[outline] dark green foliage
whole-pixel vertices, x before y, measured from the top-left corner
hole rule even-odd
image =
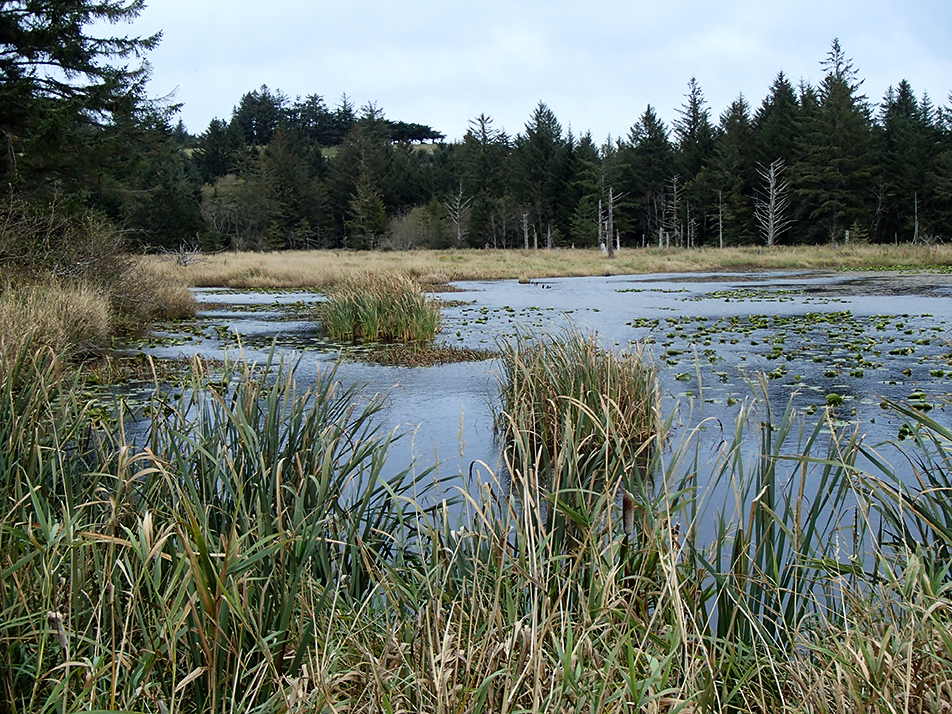
[[[235,171],[244,148],[244,143],[237,128],[232,127],[224,121],[216,118],[211,120],[207,129],[198,139],[198,146],[193,155],[203,181],[210,184],[218,178]]]
[[[525,134],[517,136],[512,151],[512,175],[515,198],[523,206],[533,245],[550,246],[561,235],[567,234],[567,223],[572,207],[568,200],[570,143],[562,136],[562,128],[552,110],[540,102],[526,126]]]
[[[505,227],[507,218],[504,199],[509,183],[505,164],[510,150],[508,138],[504,132],[494,129],[492,118],[482,113],[476,119],[470,121],[470,126],[458,147],[456,160],[463,190],[466,195],[472,198],[470,214],[470,243],[476,247],[488,244],[498,248],[506,245]]]
[[[607,178],[605,163],[598,148],[594,143],[590,134],[585,134],[574,146],[570,155],[572,180],[570,187],[570,193],[575,206],[571,219],[569,238],[575,247],[597,247],[601,232],[599,228],[599,201],[603,199],[607,191],[606,182]]]
[[[903,80],[894,91],[890,86],[880,108],[880,120],[876,135],[882,170],[879,187],[881,202],[874,220],[873,230],[882,241],[898,240],[918,242],[931,238],[936,233],[937,205],[942,202],[929,185],[942,169],[934,153],[939,134],[926,96],[921,103],[917,100],[909,83]]]
[[[605,239],[609,226],[623,246],[748,244],[759,241],[754,211],[762,191],[756,168],[781,160],[790,185],[785,242],[874,241],[936,241],[952,235],[952,109],[934,106],[928,96],[916,97],[907,81],[888,91],[876,114],[859,91],[858,74],[836,40],[825,61],[826,76],[817,87],[802,82],[797,89],[779,72],[755,112],[741,96],[721,113],[716,126],[699,84],[693,77],[670,133],[650,104],[625,139],[596,144],[590,135],[565,132],[552,110],[540,101],[520,134],[509,136],[482,113],[459,142],[442,143],[443,134],[424,123],[390,120],[372,103],[357,111],[346,94],[332,110],[318,93],[293,99],[265,85],[242,96],[228,121],[215,118],[198,138],[171,120],[171,109],[151,105],[142,94],[143,69],[111,74],[104,61],[153,46],[157,38],[122,39],[96,47],[80,36],[84,23],[109,9],[117,20],[135,16],[141,5],[89,5],[73,0],[65,41],[82,44],[77,67],[89,86],[68,102],[56,98],[52,86],[30,77],[17,53],[33,52],[41,36],[16,30],[19,5],[0,14],[9,27],[0,99],[0,128],[8,137],[7,183],[45,201],[55,193],[59,201],[85,210],[90,204],[127,227],[142,247],[175,248],[182,244],[253,249],[339,247],[359,249],[420,245],[452,247],[592,246]],[[421,226],[421,235],[408,235],[411,225]],[[437,223],[452,223],[451,236]]]
[[[629,133],[628,141],[620,146],[615,159],[621,190],[627,194],[627,204],[632,215],[631,229],[651,246],[664,221],[664,207],[667,182],[672,175],[675,153],[666,128],[652,107],[648,105],[645,111]]]
[[[540,101],[521,133],[511,136],[493,127],[491,117],[481,113],[459,142],[423,144],[443,137],[425,124],[390,120],[372,103],[358,113],[346,94],[332,111],[316,93],[295,101],[265,87],[244,95],[229,123],[214,120],[192,151],[196,168],[219,196],[228,189],[222,182],[243,182],[246,201],[233,212],[242,216],[224,231],[220,212],[206,190],[204,202],[208,234],[221,243],[252,247],[524,247],[594,246],[606,237],[609,219],[622,246],[684,246],[759,243],[755,209],[764,189],[757,170],[780,160],[790,186],[783,243],[852,241],[932,241],[952,233],[952,111],[915,98],[907,82],[888,92],[877,117],[859,91],[857,73],[836,40],[824,64],[826,75],[820,86],[793,86],[781,71],[755,111],[742,95],[723,111],[716,126],[698,82],[692,78],[671,133],[650,104],[625,139],[597,145],[587,133],[578,138],[566,132],[550,108]],[[444,220],[452,224],[453,237],[436,224]]]
[[[750,120],[749,107],[744,97],[740,96],[721,117],[719,138],[714,155],[704,177],[711,191],[717,190],[720,204],[718,215],[718,229],[723,228],[724,244],[748,244],[755,241],[754,206],[750,198],[758,194],[755,154],[754,130]]]
[[[114,121],[131,119],[143,107],[147,66],[127,67],[122,63],[155,47],[160,37],[94,36],[87,31],[93,23],[132,21],[144,7],[143,1],[123,2],[119,0],[65,0],[61,2],[32,2],[13,0],[0,7],[0,130],[6,144],[0,162],[4,182],[29,187],[35,191],[52,180],[66,181],[73,186],[88,187],[92,167],[100,160],[98,139]]]
[[[288,98],[280,92],[272,92],[265,84],[260,89],[245,94],[234,111],[230,122],[235,128],[248,146],[265,146],[270,142],[279,126],[286,124],[288,115]]]
[[[767,166],[776,159],[782,159],[789,166],[795,158],[796,147],[797,123],[799,108],[795,90],[781,71],[770,86],[770,92],[755,113],[752,121],[756,146],[756,161],[762,165]]]
[[[858,238],[856,227],[868,231],[875,200],[873,179],[875,171],[870,112],[864,96],[858,94],[859,84],[850,61],[835,40],[825,64],[827,73],[817,93],[818,104],[815,110],[803,115],[800,138],[801,160],[795,169],[797,193],[810,213],[806,216],[817,228],[816,239],[833,242],[844,241],[852,228],[854,240]]]
[[[674,129],[679,148],[679,171],[684,181],[690,181],[698,174],[712,156],[714,150],[715,136],[714,128],[710,121],[710,111],[707,107],[702,90],[693,76],[688,85],[688,94],[685,95],[686,101],[678,111],[680,118],[674,123]]]

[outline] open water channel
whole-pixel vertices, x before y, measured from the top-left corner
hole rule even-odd
[[[807,421],[822,418],[831,400],[838,424],[856,426],[867,444],[882,445],[885,454],[900,458],[886,443],[898,441],[903,424],[898,416],[882,407],[884,400],[912,403],[944,425],[952,421],[952,275],[887,272],[781,272],[750,274],[678,274],[546,279],[526,284],[510,281],[454,283],[455,292],[444,293],[443,328],[437,340],[462,347],[491,348],[518,329],[553,335],[569,325],[596,333],[606,347],[623,350],[642,344],[658,366],[664,398],[663,409],[681,431],[704,421],[704,449],[714,452],[733,429],[742,404],[765,384],[774,411],[781,414],[790,400]],[[391,367],[374,365],[347,358],[337,374],[347,383],[362,383],[364,394],[386,394],[386,425],[407,434],[390,452],[402,467],[413,457],[422,468],[438,463],[440,475],[466,474],[474,460],[496,468],[499,455],[493,432],[493,405],[499,385],[498,364],[493,360],[428,367]],[[132,347],[159,358],[198,355],[213,359],[242,351],[246,359],[263,363],[270,349],[301,357],[296,379],[303,384],[341,358],[342,348],[325,340],[306,312],[323,297],[317,293],[210,290],[196,291],[202,308],[196,320],[155,333],[148,341]]]

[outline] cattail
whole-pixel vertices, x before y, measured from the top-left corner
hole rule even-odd
[[[49,624],[56,632],[57,639],[67,661],[69,660],[69,645],[68,636],[65,627],[63,614],[57,611],[48,611],[47,618]]]
[[[622,501],[623,529],[626,536],[631,536],[634,531],[635,505],[634,501],[628,492],[622,487]]]
[[[141,528],[147,549],[151,550],[153,542],[154,532],[153,520],[150,512],[147,510],[142,520]]]

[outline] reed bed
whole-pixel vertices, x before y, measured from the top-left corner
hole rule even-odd
[[[431,366],[489,360],[496,357],[497,353],[491,350],[460,347],[439,344],[412,342],[413,343],[389,344],[383,345],[366,353],[358,355],[356,359],[381,365],[410,367]]]
[[[316,313],[322,328],[333,340],[375,342],[419,342],[431,340],[440,329],[441,313],[439,301],[425,295],[413,280],[401,274],[373,275],[365,273],[346,278],[329,290],[328,299],[317,306]]]
[[[573,328],[553,337],[540,338],[521,333],[501,346],[502,380],[499,429],[505,442],[509,442],[523,434],[529,434],[526,451],[549,463],[565,440],[572,437],[570,429],[576,431],[578,457],[583,458],[602,451],[609,445],[631,463],[656,438],[658,423],[658,392],[656,368],[639,352],[616,353],[600,347],[596,335],[587,335]]]
[[[189,381],[158,398],[135,442],[91,412],[48,350],[35,356],[0,353],[3,381],[0,397],[0,711],[273,712],[945,712],[952,706],[952,659],[948,493],[952,431],[906,405],[893,405],[915,437],[902,443],[922,482],[910,487],[872,448],[829,418],[810,425],[789,408],[775,413],[763,397],[749,400],[713,448],[706,423],[674,440],[669,435],[674,416],[654,422],[652,444],[637,468],[601,468],[592,464],[631,464],[633,449],[614,409],[566,410],[557,440],[544,447],[526,411],[508,413],[509,438],[534,446],[509,465],[523,474],[507,488],[476,464],[466,486],[435,483],[433,473],[387,459],[392,435],[375,427],[380,402],[342,388],[331,371],[303,391],[294,384],[292,364],[220,364],[212,374],[198,361]],[[551,480],[554,467],[565,471],[556,488]]]
[[[402,252],[355,252],[334,250],[286,251],[269,253],[227,252],[193,257],[187,266],[177,266],[160,256],[144,256],[140,260],[147,264],[159,263],[196,287],[267,288],[328,288],[348,276],[369,271],[376,274],[404,274],[425,285],[437,285],[460,280],[535,279],[555,277],[693,272],[788,270],[809,270],[948,269],[952,264],[952,247],[945,245],[928,246],[851,244],[835,246],[777,246],[771,249],[753,246],[691,249],[623,248],[611,259],[597,250],[566,248],[554,250],[417,250]]]

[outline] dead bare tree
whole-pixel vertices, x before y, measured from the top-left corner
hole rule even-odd
[[[778,237],[790,224],[792,220],[787,214],[789,206],[788,194],[789,184],[782,176],[785,162],[781,159],[776,159],[767,167],[759,166],[758,172],[764,182],[763,196],[756,201],[755,215],[768,248],[773,247]]]
[[[666,233],[666,247],[670,247],[670,235],[673,234],[675,238],[676,246],[683,247],[683,241],[682,226],[680,218],[680,213],[682,196],[681,189],[679,185],[679,175],[675,175],[670,181],[670,199],[667,203],[665,235]]]
[[[609,187],[608,220],[606,234],[607,232],[606,238],[608,258],[614,258],[614,251],[613,247],[614,235],[614,197],[613,188]]]
[[[448,216],[455,227],[456,233],[456,242],[457,246],[461,246],[466,233],[464,226],[468,213],[468,208],[472,201],[472,197],[468,197],[464,199],[463,194],[462,182],[457,193],[444,203],[444,206]]]

